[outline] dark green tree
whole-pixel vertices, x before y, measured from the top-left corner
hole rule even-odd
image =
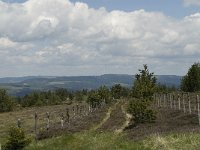
[[[112,97],[116,99],[120,99],[122,94],[122,86],[119,84],[115,84],[117,85],[112,86],[111,91]]]
[[[103,100],[107,103],[111,102],[110,101],[110,93],[109,89],[105,86],[101,86],[98,90],[98,95],[100,96],[101,100]]]
[[[147,65],[144,65],[144,69],[143,70],[139,70],[139,74],[136,74],[134,84],[132,90],[132,95],[134,98],[130,101],[128,109],[128,112],[132,114],[134,123],[136,124],[140,123],[149,122],[153,122],[156,118],[155,113],[150,107],[152,101],[152,97],[156,89],[156,79],[154,75],[154,73],[150,73]]]
[[[100,106],[100,105],[102,101],[101,97],[100,96],[97,91],[90,91],[88,95],[87,102],[93,106],[91,107],[95,107]]]
[[[83,99],[84,96],[82,92],[80,91],[79,91],[75,92],[75,94],[74,99],[79,102],[82,102],[84,98]]]
[[[156,89],[156,76],[155,78],[154,73],[150,73],[148,69],[148,67],[146,64],[142,66],[145,68],[142,70],[139,69],[139,74],[137,74],[135,75],[135,79],[134,84],[132,90],[133,97],[138,98],[144,99],[151,100],[154,93]]]
[[[3,146],[3,149],[6,150],[21,150],[25,148],[23,147],[26,147],[31,141],[31,139],[26,137],[25,134],[24,130],[21,128],[11,127],[9,131],[9,135],[7,143]]]
[[[186,92],[191,92],[200,91],[200,63],[194,63],[191,67],[190,69],[189,67],[188,73],[182,78],[181,85],[181,90],[185,91]]]
[[[13,110],[13,109],[15,105],[13,98],[8,95],[5,89],[0,89],[0,112],[4,112]]]

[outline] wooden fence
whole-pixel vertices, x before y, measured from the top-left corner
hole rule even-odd
[[[198,116],[199,126],[200,124],[200,102],[199,95],[196,93],[158,93],[154,94],[154,105],[157,107],[161,108],[165,108],[182,111],[182,112],[186,114],[186,113],[191,114],[196,114]]]
[[[34,121],[32,121],[34,127],[30,130],[28,131],[34,133],[35,137],[36,142],[38,138],[39,129],[40,130],[44,130],[49,131],[54,128],[59,129],[63,129],[68,127],[66,126],[70,126],[70,122],[73,121],[77,120],[84,117],[84,116],[88,116],[89,114],[94,113],[99,109],[105,107],[105,102],[101,102],[103,103],[83,104],[74,104],[70,105],[64,110],[57,110],[40,114],[36,112],[35,113],[33,116]],[[21,128],[22,126],[23,128],[23,122],[19,117],[16,122],[17,127]]]

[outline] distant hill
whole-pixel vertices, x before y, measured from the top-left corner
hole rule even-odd
[[[71,90],[91,89],[95,89],[103,85],[105,85],[109,87],[111,87],[116,84],[121,84],[121,85],[126,87],[130,87],[133,85],[134,77],[133,75],[119,74],[104,74],[106,75],[96,76],[70,76],[58,77],[40,76],[36,76],[22,77],[0,78],[0,88],[6,88],[11,95],[18,96],[22,96],[33,91],[44,90],[53,90],[59,88],[65,88]],[[177,87],[181,84],[180,83],[181,76],[169,75],[158,75],[157,78],[157,82],[162,84],[166,84],[168,86],[173,86]]]

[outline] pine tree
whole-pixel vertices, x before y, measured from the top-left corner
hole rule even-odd
[[[188,73],[182,78],[181,85],[181,90],[185,91],[186,92],[191,92],[200,91],[200,63],[194,63],[191,67],[190,69],[189,67]]]

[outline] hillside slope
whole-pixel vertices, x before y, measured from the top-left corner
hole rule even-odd
[[[109,87],[111,87],[116,84],[120,84],[123,86],[127,87],[131,87],[133,83],[134,79],[134,75],[127,75],[109,74],[105,74],[107,75],[95,76],[79,76],[57,77],[40,76],[30,77],[26,77],[4,78],[0,78],[0,88],[6,88],[12,96],[13,95],[18,96],[22,96],[33,91],[42,90],[53,90],[59,88],[65,88],[71,90],[91,89],[95,89],[103,85],[105,85]],[[156,76],[158,80],[157,81],[158,83],[165,84],[168,86],[174,86],[179,87],[180,83],[181,76],[169,75],[158,75],[160,76]]]

